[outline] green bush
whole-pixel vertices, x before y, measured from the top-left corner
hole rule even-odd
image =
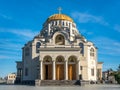
[[[120,72],[118,73],[116,73],[115,75],[115,79],[119,85],[120,83]]]

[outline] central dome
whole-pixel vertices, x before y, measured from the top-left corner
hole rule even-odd
[[[66,20],[72,22],[74,21],[68,16],[64,14],[55,14],[51,16],[47,19],[48,23],[49,21],[58,20]]]

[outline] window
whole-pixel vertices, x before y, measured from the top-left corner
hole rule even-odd
[[[84,53],[84,47],[83,43],[79,43],[80,49],[81,47],[80,54],[82,54]]]
[[[91,69],[91,76],[94,76],[94,69]]]
[[[39,53],[39,49],[41,45],[40,41],[39,43],[38,41],[36,44],[36,53]]]
[[[25,76],[28,76],[28,68],[25,68]]]
[[[57,25],[57,21],[56,20],[55,25]]]
[[[72,26],[73,27],[75,28],[75,25],[73,23]]]
[[[29,51],[30,53],[29,48],[28,46],[26,49],[25,47],[25,56],[29,56]]]
[[[75,34],[75,32],[76,31],[72,30],[73,34]]]
[[[64,27],[64,23],[63,21],[63,25]]]
[[[83,70],[83,68],[84,67],[80,66],[80,70]]]
[[[66,21],[66,26],[68,26],[68,23]]]
[[[54,23],[53,21],[51,27],[52,25],[53,27]]]
[[[50,56],[45,56],[43,60],[44,64],[46,62],[52,62],[52,57]]]
[[[57,62],[64,62],[64,57],[62,56],[57,56],[56,61]]]
[[[92,47],[90,50],[90,56],[94,56],[94,49]]]
[[[55,44],[60,45],[65,45],[65,39],[63,35],[57,35],[55,39]]]

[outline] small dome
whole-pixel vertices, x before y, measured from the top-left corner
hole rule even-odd
[[[48,23],[49,21],[58,20],[66,20],[72,22],[74,21],[68,16],[64,14],[55,14],[51,16],[47,19]]]

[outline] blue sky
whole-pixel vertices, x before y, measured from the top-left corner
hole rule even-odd
[[[72,18],[76,24],[78,29],[81,34],[85,36],[88,40],[93,42],[98,48],[98,61],[100,61],[104,62],[103,66],[103,70],[108,70],[106,69],[113,68],[115,71],[120,61],[120,10],[120,0],[0,0],[0,77],[2,76],[3,77],[12,72],[16,72],[16,65],[15,61],[21,61],[21,56],[22,56],[21,52],[22,50],[21,49],[24,45],[26,43],[30,40],[32,40],[35,35],[39,33],[42,27],[42,25],[49,16],[53,14],[58,13],[57,9],[58,7],[62,7],[62,14],[66,14]]]

